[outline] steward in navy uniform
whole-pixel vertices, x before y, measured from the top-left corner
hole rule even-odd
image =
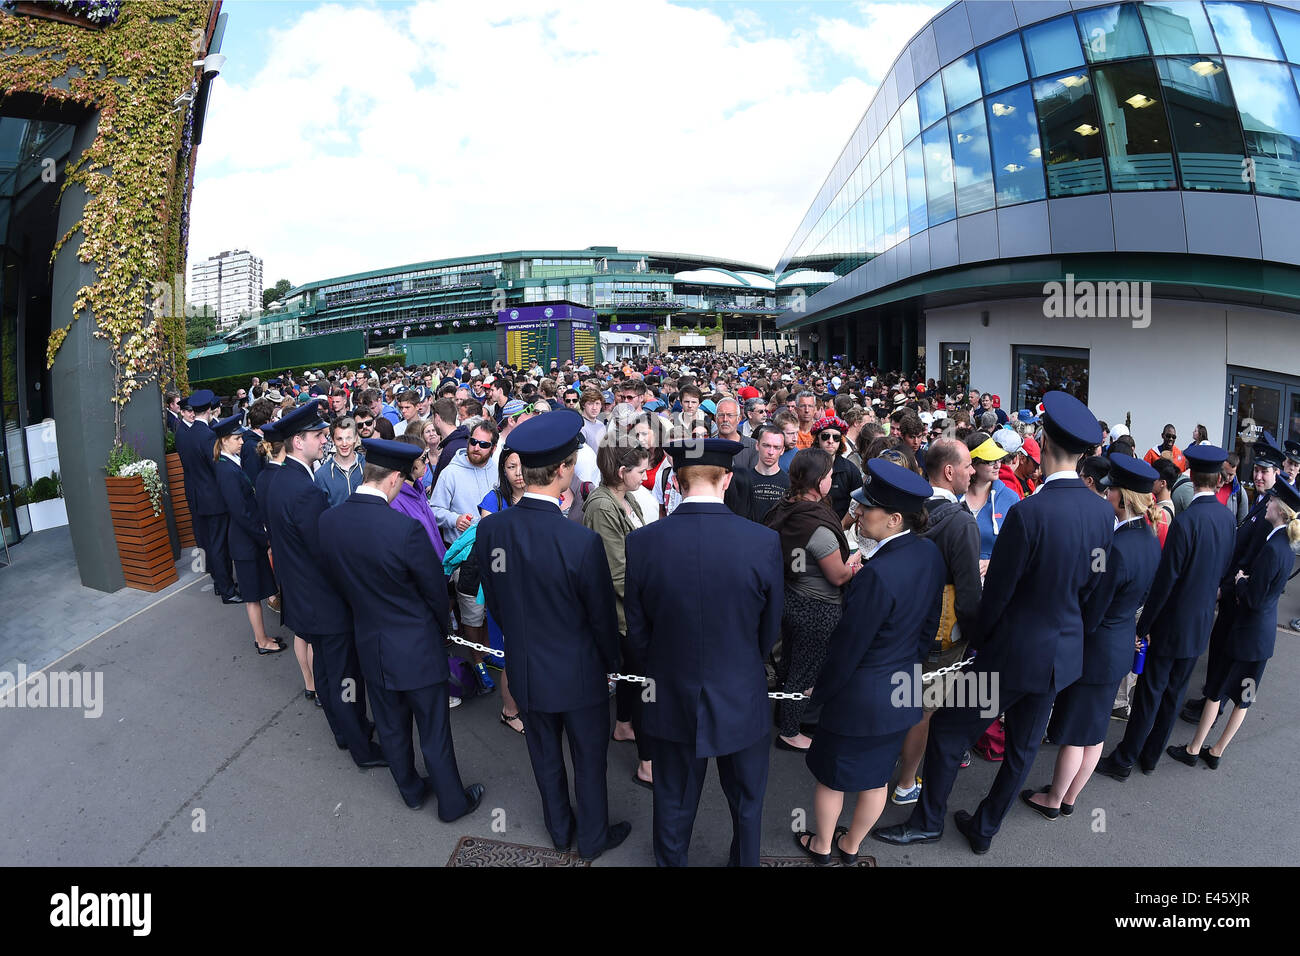
[[[1122,741],[1112,753],[1100,761],[1096,771],[1120,781],[1126,780],[1137,761],[1145,774],[1153,772],[1165,749],[1197,658],[1206,650],[1213,621],[1217,590],[1232,560],[1235,530],[1232,514],[1218,501],[1215,493],[1222,480],[1220,469],[1227,453],[1219,447],[1202,443],[1186,450],[1195,493],[1192,502],[1171,524],[1152,587],[1137,626],[1137,638],[1151,637],[1143,672],[1137,679],[1130,718]]]
[[[1280,475],[1273,486],[1274,494],[1267,508],[1265,520],[1270,528],[1263,545],[1245,571],[1238,572],[1233,583],[1236,611],[1225,651],[1207,678],[1208,700],[1194,739],[1189,746],[1167,748],[1169,755],[1193,767],[1200,756],[1213,770],[1217,768],[1224,750],[1244,720],[1246,710],[1255,699],[1266,662],[1274,654],[1278,623],[1278,605],[1295,561],[1293,546],[1300,542],[1300,492]],[[1202,749],[1222,703],[1230,698],[1235,705],[1224,732],[1212,748]]]
[[[1006,755],[995,781],[974,815],[958,810],[954,822],[976,854],[985,852],[1019,791],[1038,750],[1056,694],[1079,678],[1083,669],[1084,634],[1081,606],[1099,584],[1114,525],[1113,510],[1077,477],[1077,458],[1101,442],[1101,426],[1085,405],[1064,392],[1048,392],[1044,397],[1042,464],[1047,475],[1040,489],[1008,511],[992,554],[970,647],[979,654],[966,679],[997,694],[993,710],[1006,713]],[[925,760],[925,780],[919,801],[907,823],[875,830],[874,837],[899,846],[937,840],[943,833],[946,804],[964,751],[976,742],[992,719],[986,708],[970,703],[965,707],[941,707],[932,720]]]
[[[684,866],[709,759],[713,756],[734,823],[729,865],[758,866],[763,803],[770,758],[770,712],[764,663],[779,637],[784,598],[783,554],[778,533],[735,514],[722,502],[734,459],[744,444],[715,438],[667,444],[684,499],[669,517],[628,534],[624,603],[628,640],[650,681],[643,692],[642,729],[649,739],[654,770],[654,853],[659,866]],[[736,560],[718,560],[718,555],[736,556]]]
[[[266,505],[269,494],[269,488],[272,480],[284,463],[268,458],[261,467],[254,482],[254,487],[257,506],[259,516],[269,533],[270,528],[266,510]],[[282,441],[276,427],[276,423],[269,423],[261,427],[263,439],[272,445]],[[251,439],[245,442],[246,447]]]
[[[857,864],[859,847],[884,807],[887,787],[907,732],[922,719],[920,664],[928,658],[940,620],[947,567],[938,546],[918,534],[926,525],[925,505],[934,490],[923,478],[902,466],[880,459],[869,459],[860,486],[851,495],[862,507],[858,519],[863,538],[880,542],[851,580],[844,595],[844,612],[829,641],[828,656],[814,684],[813,701],[822,705],[820,719],[805,761],[818,782],[815,798],[817,832],[795,835],[796,844],[820,865],[828,864],[836,850],[846,865]],[[851,827],[836,828],[846,792],[858,794]],[[911,692],[900,702],[896,695],[900,675]]]
[[[389,506],[423,450],[413,445],[379,439],[366,439],[363,483],[345,501],[318,517],[321,540],[348,543],[348,548],[327,547],[321,555],[326,573],[351,607],[356,630],[356,647],[366,679],[380,744],[401,795],[409,807],[420,810],[430,793],[436,794],[440,819],[448,823],[478,808],[485,790],[481,784],[463,786],[456,761],[450,725],[448,682],[450,674],[443,641],[450,632],[448,598],[442,574],[430,572],[439,562],[423,525]],[[429,780],[422,779],[416,771],[411,726],[414,719]],[[354,560],[353,550],[365,559]]]
[[[197,544],[203,550],[206,567],[213,580],[214,593],[226,604],[243,603],[236,589],[228,546],[228,532],[229,516],[216,481],[213,458],[216,437],[207,423],[216,400],[211,390],[200,390],[191,395],[188,402],[196,414],[193,425],[176,433],[176,445],[185,477],[186,497],[193,517]]]
[[[1237,606],[1234,583],[1237,573],[1247,569],[1261,549],[1272,528],[1265,516],[1274,485],[1285,462],[1285,454],[1269,432],[1264,432],[1253,446],[1253,482],[1258,494],[1254,504],[1237,528],[1231,565],[1219,586],[1218,614],[1211,631],[1207,664],[1207,676],[1202,699],[1187,702],[1181,714],[1182,719],[1190,723],[1198,723],[1209,698],[1209,674],[1221,670]]]
[[[286,447],[286,460],[271,481],[266,504],[270,539],[274,541],[277,576],[282,592],[282,622],[313,648],[313,671],[316,690],[339,749],[348,749],[359,767],[385,766],[378,748],[369,740],[371,732],[366,716],[365,685],[356,653],[351,610],[341,594],[317,570],[327,550],[320,545],[318,520],[328,504],[325,492],[313,482],[311,464],[322,457],[325,422],[321,419],[319,402],[308,402],[281,418],[275,427]]]
[[[1146,461],[1118,453],[1111,459],[1109,472],[1098,480],[1116,516],[1116,527],[1102,580],[1083,605],[1084,635],[1083,671],[1080,679],[1057,694],[1049,727],[1049,738],[1060,746],[1052,785],[1039,791],[1023,790],[1020,799],[1048,820],[1071,812],[1100,757],[1110,722],[1112,705],[1120,682],[1132,670],[1137,644],[1135,633],[1136,611],[1146,600],[1162,554],[1150,516],[1152,508],[1151,491],[1158,474]]]
[[[575,838],[580,856],[588,861],[625,841],[631,823],[609,824],[606,773],[610,725],[607,673],[616,671],[620,659],[615,594],[603,542],[597,533],[562,516],[558,499],[572,484],[583,418],[564,408],[520,423],[510,434],[509,447],[520,455],[527,490],[513,506],[480,519],[473,548],[487,608],[505,636],[507,677],[527,729],[525,740],[541,797],[546,827],[557,850],[568,850]],[[571,806],[562,748],[566,733],[574,766],[576,810]]]
[[[259,655],[276,654],[286,649],[281,641],[268,639],[264,628],[261,601],[276,594],[278,589],[268,558],[269,538],[258,512],[254,489],[235,452],[252,433],[241,426],[242,415],[236,414],[216,422],[213,431],[222,448],[215,465],[217,483],[229,515],[228,542],[240,594],[246,606]]]

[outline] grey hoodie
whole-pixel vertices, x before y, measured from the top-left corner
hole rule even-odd
[[[976,520],[965,505],[940,497],[933,497],[926,503],[930,522],[922,535],[935,543],[943,556],[947,571],[945,582],[955,586],[955,611],[958,625],[964,635],[972,633],[981,597],[981,585],[979,573],[980,539]]]
[[[460,536],[455,524],[462,514],[472,514],[476,523],[479,516],[479,506],[486,494],[496,486],[497,470],[493,468],[491,459],[481,467],[476,467],[469,462],[467,449],[461,448],[437,477],[430,503],[445,542],[449,545]]]

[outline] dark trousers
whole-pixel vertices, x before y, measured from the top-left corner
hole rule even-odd
[[[652,738],[654,770],[653,844],[657,866],[666,867],[686,866],[691,835],[710,758],[695,756],[695,745]],[[759,866],[763,801],[768,775],[771,749],[769,737],[765,734],[745,750],[716,757],[719,778],[733,820],[733,836],[729,856],[729,866]]]
[[[616,683],[616,721],[630,723],[636,736],[636,746],[639,760],[648,761],[652,759],[650,745],[643,734],[641,725],[644,685],[621,680]],[[633,649],[627,640],[626,635],[620,634],[620,645],[624,670],[632,674],[641,674],[640,664]]]
[[[994,836],[1021,789],[1040,746],[1056,694],[1054,686],[1043,692],[1003,691],[999,701],[1005,715],[1006,751],[994,783],[973,815],[976,834],[988,838]],[[944,827],[948,797],[955,782],[963,753],[974,745],[988,727],[991,718],[977,707],[941,707],[931,720],[923,771],[924,783],[919,800],[909,820],[911,826],[928,831],[939,831]]]
[[[578,852],[585,857],[594,857],[603,851],[608,839],[607,753],[610,733],[608,705],[607,701],[583,709],[559,713],[528,710],[524,715],[526,744],[542,802],[545,825],[555,846],[569,846],[576,830]],[[567,776],[563,753],[563,737],[567,734],[575,779],[576,814],[570,802]]]
[[[1147,655],[1143,673],[1139,676],[1134,692],[1132,706],[1124,737],[1111,756],[1120,766],[1131,766],[1137,761],[1146,770],[1154,769],[1165,750],[1196,662],[1196,657],[1178,658]]]
[[[1208,648],[1206,683],[1202,689],[1202,699],[1209,695],[1208,682],[1210,675],[1221,672],[1215,668],[1221,667],[1220,658],[1228,653],[1228,636],[1232,629],[1237,605],[1230,592],[1227,597],[1219,598],[1218,611],[1211,633]]]
[[[355,761],[359,763],[374,756],[366,712],[366,685],[361,672],[353,634],[346,632],[324,635],[299,635],[313,647],[313,671],[315,687],[336,743],[347,747]]]
[[[419,736],[429,782],[437,798],[439,818],[447,822],[457,819],[468,811],[469,804],[456,762],[450,723],[448,685],[443,682],[412,690],[390,690],[372,683],[369,691],[379,742],[400,793],[408,806],[415,806],[423,797],[426,782],[416,772],[412,734],[412,721]]]
[[[228,597],[234,594],[233,567],[228,547],[229,514],[223,513],[219,515],[199,515],[194,522],[196,527],[202,526],[202,547],[204,548],[206,569],[213,579],[214,592],[221,597]]]

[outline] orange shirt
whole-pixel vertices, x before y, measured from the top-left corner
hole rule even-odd
[[[1170,455],[1171,459],[1181,472],[1187,471],[1188,465],[1185,457],[1180,449],[1174,444]],[[1152,447],[1144,456],[1144,460],[1149,464],[1154,464],[1154,462],[1163,456],[1160,449]]]
[[[811,432],[807,432],[799,431],[797,437],[797,449],[802,450],[813,447],[813,436]]]

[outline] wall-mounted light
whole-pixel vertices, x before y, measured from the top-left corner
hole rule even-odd
[[[1129,105],[1136,109],[1140,109],[1148,107],[1157,101],[1141,93],[1137,93],[1125,100]]]

